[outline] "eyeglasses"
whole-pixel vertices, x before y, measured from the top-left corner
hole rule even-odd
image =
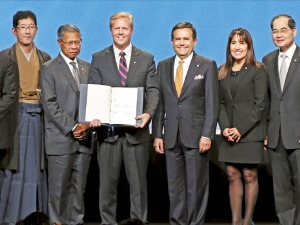
[[[274,29],[273,31],[272,29],[272,34],[275,35],[279,34],[283,34],[283,35],[288,33],[289,30],[291,30],[293,29],[283,28],[279,30]]]
[[[17,29],[23,32],[27,30],[28,29],[31,31],[37,28],[35,25],[31,25],[27,26],[23,25],[22,26],[18,26]]]
[[[58,40],[60,41],[67,45],[68,46],[72,46],[73,44],[77,46],[79,46],[80,45],[82,40],[78,41],[72,41],[66,42],[61,39]]]

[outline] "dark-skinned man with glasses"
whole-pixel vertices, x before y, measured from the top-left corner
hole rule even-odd
[[[8,153],[2,161],[2,166],[0,172],[0,189],[1,193],[0,206],[0,224],[14,224],[19,220],[31,213],[37,211],[47,212],[47,180],[46,173],[44,169],[44,154],[42,142],[42,107],[38,96],[37,89],[39,89],[39,75],[40,65],[49,60],[50,56],[36,47],[34,43],[34,39],[38,31],[36,15],[31,11],[18,11],[13,17],[13,26],[11,30],[17,40],[15,44],[11,47],[2,51],[3,53],[7,55],[16,63],[19,73],[18,101],[14,107],[18,110],[18,114],[11,118],[11,128],[17,128],[12,131],[11,138],[13,145]]]
[[[78,123],[79,97],[79,85],[87,83],[90,64],[78,58],[77,57],[81,49],[81,36],[79,28],[73,25],[67,24],[59,27],[58,32],[58,44],[61,50],[56,58],[44,64],[41,68],[41,76],[42,102],[45,113],[45,146],[48,162],[49,203],[49,215],[51,224],[66,224],[70,225],[83,224],[84,210],[84,195],[88,171],[92,152],[90,135],[87,137],[89,124]]]

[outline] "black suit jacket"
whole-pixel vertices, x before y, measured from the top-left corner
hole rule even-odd
[[[236,78],[235,77],[237,84],[234,89],[230,84],[230,78],[231,70],[228,71],[226,78],[220,81],[220,112],[218,121],[222,132],[226,128],[236,127],[242,136],[240,142],[253,142],[265,140],[266,135],[267,105],[268,96],[267,93],[267,87],[268,83],[266,69],[262,66],[260,69],[252,65],[247,67],[243,66]]]
[[[154,60],[152,55],[133,46],[131,56],[128,74],[125,87],[144,87],[145,95],[143,112],[149,114],[152,118],[158,103],[159,92],[158,91],[158,83],[156,70]],[[89,75],[88,83],[95,84],[108,85],[114,87],[123,87],[121,81],[114,54],[113,45],[103,50],[94,54]],[[143,129],[139,129],[131,127],[121,128],[121,132],[125,132],[127,140],[132,144],[137,144],[149,141],[150,140],[149,127],[145,126]],[[101,126],[98,130],[98,138],[107,141],[112,142],[116,140],[117,136],[113,138],[107,138],[107,128]]]
[[[18,102],[19,79],[18,75],[18,70],[16,64],[6,55],[0,52],[0,138],[0,149],[7,149],[7,155],[6,160],[1,161],[0,168],[5,168],[9,162],[11,157],[14,153],[13,150],[12,138],[17,129],[15,121],[17,117],[18,113],[16,107],[15,107]]]
[[[153,134],[154,138],[163,138],[163,127],[164,129],[164,143],[165,149],[169,149],[173,148],[177,139],[178,132],[180,133],[182,142],[186,147],[193,148],[198,148],[201,136],[213,139],[215,132],[219,106],[219,86],[217,76],[217,71],[216,62],[198,55],[194,52],[183,86],[181,94],[178,99],[173,78],[175,56],[162,61],[158,65],[160,100],[156,114],[153,121]]]
[[[297,46],[289,67],[283,91],[281,91],[279,78],[278,63],[278,58],[279,50],[276,50],[270,53],[263,58],[263,62],[266,66],[269,79],[270,99],[270,107],[268,133],[268,147],[274,149],[277,145],[280,132],[285,149],[296,149],[300,148],[299,140],[300,138],[300,48]]]

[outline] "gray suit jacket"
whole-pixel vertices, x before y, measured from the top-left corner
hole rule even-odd
[[[17,67],[15,63],[6,55],[0,53],[0,138],[0,149],[8,149],[8,159],[14,153],[13,148],[12,142],[12,138],[17,128],[16,124],[14,121],[17,117],[17,111],[15,106],[18,102],[18,98],[19,80]],[[2,161],[0,165],[5,167]]]
[[[182,142],[187,148],[198,148],[201,136],[207,137],[213,140],[215,132],[219,105],[219,88],[216,62],[198,55],[195,52],[190,65],[183,86],[181,94],[178,99],[175,88],[173,75],[174,73],[174,64],[175,56],[160,62],[158,66],[160,100],[158,108],[153,121],[153,134],[154,138],[162,138],[163,135],[162,131],[164,127],[164,145],[165,149],[169,149],[173,148],[177,139],[178,131],[180,134]]]
[[[270,99],[271,101],[269,117],[268,138],[268,147],[273,149],[276,148],[278,142],[280,131],[284,146],[287,149],[296,149],[300,148],[299,140],[300,138],[300,72],[300,48],[297,46],[289,67],[283,91],[281,91],[279,78],[278,63],[278,58],[279,50],[276,50],[270,53],[263,58],[263,62],[266,66],[269,79]]]
[[[154,60],[152,55],[133,46],[127,79],[125,87],[144,87],[145,95],[143,113],[149,113],[152,118],[157,107],[159,94],[157,84],[157,75]],[[114,87],[123,87],[121,81],[114,54],[113,45],[103,50],[94,54],[89,75],[88,83],[107,85]],[[139,129],[131,127],[121,128],[122,132],[125,132],[127,140],[132,144],[137,144],[149,141],[150,140],[149,127],[145,126],[143,129]],[[107,128],[101,127],[98,130],[98,139],[104,139],[110,142],[115,140],[117,137],[106,139],[107,135]]]
[[[42,103],[44,108],[45,116],[44,114],[45,124],[45,143],[46,153],[49,155],[61,155],[70,154],[78,151],[91,154],[90,138],[88,138],[83,141],[79,142],[74,139],[72,132],[72,130],[78,121],[79,99],[79,90],[71,72],[67,64],[60,54],[56,58],[42,65],[41,70]],[[86,84],[90,64],[82,60],[78,59],[78,63],[81,83]]]
[[[267,88],[268,83],[267,74],[264,68],[257,68],[253,65],[247,67],[243,66],[236,78],[237,86],[233,89],[230,84],[230,77],[231,71],[230,69],[225,79],[220,81],[220,93],[221,97],[220,102],[219,124],[222,131],[226,128],[236,127],[242,136],[240,142],[255,142],[264,140],[266,136],[267,124],[266,125],[267,113],[267,99],[268,101]]]

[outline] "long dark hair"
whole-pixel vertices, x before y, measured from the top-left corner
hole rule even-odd
[[[246,29],[242,28],[238,28],[233,30],[232,30],[229,36],[227,44],[226,53],[226,62],[220,67],[219,76],[219,80],[223,79],[227,76],[228,70],[232,67],[235,60],[231,54],[230,47],[231,42],[234,35],[237,35],[240,40],[246,42],[248,47],[245,61],[244,66],[246,66],[253,65],[257,67],[261,67],[262,64],[256,61],[254,51],[252,38],[250,34]]]

